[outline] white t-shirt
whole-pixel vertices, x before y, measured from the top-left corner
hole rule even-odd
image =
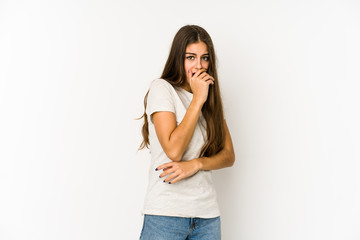
[[[211,218],[220,216],[216,193],[212,178],[212,171],[205,171],[201,170],[192,176],[181,180],[173,184],[169,184],[163,181],[166,177],[158,178],[163,170],[155,171],[155,168],[164,163],[171,162],[163,150],[157,137],[151,114],[160,111],[167,111],[174,112],[176,116],[177,125],[181,122],[192,100],[193,94],[180,87],[173,87],[170,83],[163,79],[154,79],[151,84],[147,100],[147,105],[146,112],[148,116],[149,141],[150,141],[151,162],[149,172],[149,179],[148,186],[142,211],[142,215],[147,214],[184,217],[192,217]],[[201,113],[192,138],[182,158],[182,161],[190,160],[198,157],[202,147],[207,139],[206,122]]]

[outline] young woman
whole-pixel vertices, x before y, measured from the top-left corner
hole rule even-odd
[[[201,27],[194,25],[186,25],[179,30],[174,38],[168,59],[160,79],[153,80],[144,100],[145,111],[143,115],[144,121],[142,132],[144,139],[139,149],[150,146],[151,158],[148,187],[142,212],[144,219],[140,240],[174,240],[197,239],[216,240],[221,239],[220,214],[215,190],[212,179],[212,170],[233,166],[235,158],[231,137],[224,117],[216,66],[216,58],[212,41],[208,33]]]

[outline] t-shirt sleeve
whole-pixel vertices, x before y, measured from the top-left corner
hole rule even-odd
[[[169,111],[175,113],[175,106],[173,96],[172,86],[164,80],[160,79],[156,79],[151,83],[147,99],[147,103],[146,112],[151,122],[153,122],[152,115],[154,112],[165,111]]]

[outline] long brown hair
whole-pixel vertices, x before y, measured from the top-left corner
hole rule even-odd
[[[207,140],[203,146],[199,157],[208,156],[212,156],[224,148],[225,136],[224,117],[221,97],[216,65],[216,58],[213,44],[210,35],[202,27],[195,25],[186,25],[179,29],[173,40],[170,52],[162,74],[161,78],[167,81],[174,86],[181,87],[184,83],[187,77],[184,66],[186,47],[192,43],[203,42],[207,45],[207,49],[209,54],[209,67],[207,73],[215,79],[215,85],[209,85],[208,97],[202,108],[202,112],[207,124]],[[149,140],[148,121],[146,111],[148,91],[145,96],[144,101],[144,114],[139,119],[144,118],[144,124],[142,128],[143,141],[140,146],[139,150],[150,145]]]

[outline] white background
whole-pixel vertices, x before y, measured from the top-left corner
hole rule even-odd
[[[160,76],[169,52],[172,39],[179,28],[186,24],[197,24],[205,28],[213,38],[219,63],[219,77],[226,114],[236,153],[236,161],[234,167],[213,171],[221,210],[223,240],[340,240],[360,240],[360,224],[360,93],[360,5],[358,1],[267,1],[263,0],[225,1],[130,1],[126,2],[105,0],[89,1],[2,1],[0,3],[0,240],[49,240],[138,239],[142,225],[141,209],[147,185],[147,177],[150,158],[148,150],[136,151],[142,140],[140,130],[143,121],[135,121],[143,112],[143,98],[152,80]]]

